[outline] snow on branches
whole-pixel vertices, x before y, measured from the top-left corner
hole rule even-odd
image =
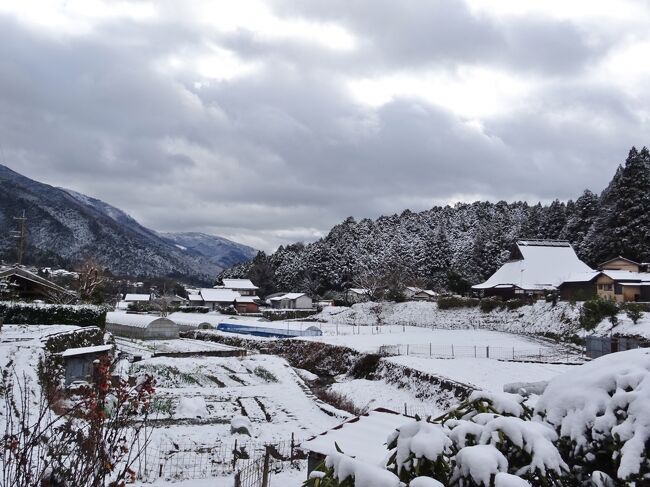
[[[366,477],[371,471],[375,479],[374,487],[394,486],[425,487],[441,485],[467,487],[579,486],[646,485],[650,480],[650,465],[648,457],[650,432],[650,350],[639,349],[605,356],[552,380],[533,411],[526,403],[524,397],[516,394],[497,394],[476,390],[466,402],[439,418],[417,419],[390,434],[387,442],[389,451],[384,480],[380,480],[380,467],[366,465],[339,452],[334,460],[328,458],[306,485],[317,487],[366,485]]]

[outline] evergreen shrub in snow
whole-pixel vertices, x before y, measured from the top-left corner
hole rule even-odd
[[[451,296],[447,296],[445,297],[440,297],[437,302],[438,308],[442,310],[458,308],[467,308],[479,306],[480,300],[476,298],[470,298]]]
[[[387,442],[389,453],[385,468],[365,464],[339,453],[329,458],[305,484],[314,487],[370,486],[377,487],[400,486],[418,487],[439,486],[477,487],[558,486],[650,486],[650,349],[638,349],[608,355],[573,370],[551,381],[533,409],[526,405],[524,397],[516,394],[498,394],[476,391],[459,407],[436,419],[417,419],[390,434]]]

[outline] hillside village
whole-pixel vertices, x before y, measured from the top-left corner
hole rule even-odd
[[[499,413],[498,393],[519,401],[544,401],[546,387],[613,353],[650,346],[649,266],[619,255],[593,268],[581,261],[567,240],[517,240],[506,263],[484,282],[475,284],[465,296],[403,283],[396,294],[393,283],[372,282],[372,287],[351,287],[329,299],[294,290],[260,296],[260,288],[248,278],[224,278],[212,287],[173,286],[169,291],[134,280],[120,283],[127,292],[114,294],[102,304],[82,304],[81,294],[100,297],[97,287],[111,280],[91,265],[72,271],[7,266],[0,271],[3,300],[0,311],[4,317],[0,345],[17,374],[28,374],[30,388],[44,387],[40,371],[59,363],[57,388],[66,397],[82,397],[100,381],[98,364],[110,363],[112,388],[129,387],[145,376],[155,378],[154,408],[143,417],[152,429],[135,463],[119,459],[142,485],[197,485],[204,480],[222,485],[300,485],[309,478],[332,475],[326,467],[339,448],[359,461],[376,465],[384,456],[386,436],[397,427],[442,415],[467,401],[490,404]]]

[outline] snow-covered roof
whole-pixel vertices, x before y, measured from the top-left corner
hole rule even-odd
[[[164,322],[174,322],[166,318],[154,315],[138,314],[119,312],[108,312],[106,316],[106,322],[110,323],[138,328],[146,328],[154,322],[161,320]]]
[[[231,289],[244,289],[255,290],[259,288],[253,284],[249,279],[224,279],[222,280],[224,288]]]
[[[635,272],[624,270],[608,270],[606,269],[601,271],[601,273],[607,276],[616,281],[642,281],[646,282],[650,281],[650,273]]]
[[[272,301],[290,300],[294,300],[307,295],[304,293],[287,293],[282,295],[270,298],[269,300]]]
[[[126,294],[124,300],[125,301],[149,301],[151,297],[150,294]]]
[[[365,295],[369,295],[370,293],[371,292],[367,289],[361,288],[350,288],[349,291],[352,292],[356,294]]]
[[[230,289],[224,289],[204,288],[200,290],[201,297],[202,295],[204,301],[209,302],[217,302],[230,303],[242,296],[237,292]]]
[[[15,265],[16,266],[5,268],[0,271],[0,278],[6,278],[14,276],[23,279],[30,281],[42,286],[50,289],[56,292],[74,295],[72,291],[66,289],[44,278],[33,272],[32,272],[21,266]]]
[[[337,452],[335,442],[346,455],[350,455],[367,462],[378,464],[385,458],[387,451],[385,446],[388,435],[398,428],[415,420],[397,413],[383,409],[377,409],[349,420],[315,437],[301,443],[301,448],[325,455]]]
[[[573,249],[568,242],[540,241],[518,241],[517,246],[522,258],[507,262],[499,269],[484,283],[473,286],[474,289],[486,289],[495,287],[499,285],[511,285],[527,290],[549,289],[559,285],[572,274],[593,272],[593,270],[578,258]]]
[[[234,300],[238,303],[255,303],[261,299],[257,296],[240,296]]]
[[[194,302],[202,302],[203,300],[203,299],[200,294],[189,294],[188,297],[189,301]]]
[[[112,349],[112,345],[100,345],[96,346],[93,346],[77,348],[71,348],[64,351],[59,354],[63,357],[66,357],[104,352],[108,351]]]

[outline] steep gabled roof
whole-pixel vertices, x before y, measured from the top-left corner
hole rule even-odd
[[[579,259],[570,244],[565,241],[553,241],[527,240],[517,242],[514,254],[521,256],[516,260],[512,260],[506,263],[498,270],[484,283],[473,286],[474,289],[487,289],[499,286],[514,286],[526,290],[539,290],[555,288],[571,275],[595,272]]]
[[[598,267],[601,269],[606,265],[610,263],[618,260],[622,260],[634,265],[639,266],[642,264],[627,258],[620,256],[617,257],[613,258],[599,264]]]
[[[74,295],[75,293],[56,284],[20,266],[15,266],[10,268],[0,271],[0,278],[4,278],[17,277],[32,282],[56,292]]]

